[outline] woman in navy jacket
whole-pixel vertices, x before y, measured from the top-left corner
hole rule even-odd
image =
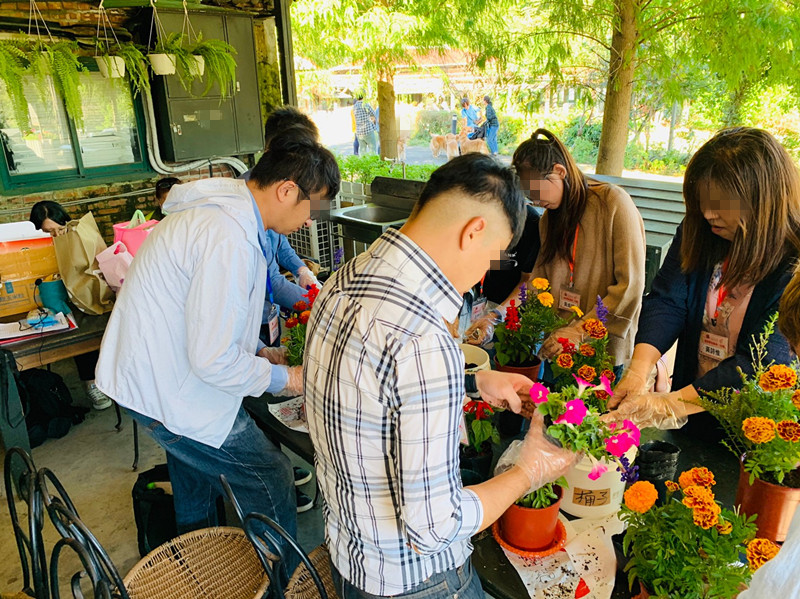
[[[688,415],[703,410],[694,402],[701,392],[742,385],[737,369],[752,373],[750,346],[778,307],[779,299],[794,270],[800,246],[800,173],[785,149],[767,131],[742,127],[721,131],[699,149],[689,163],[684,180],[686,215],[674,238],[666,258],[643,305],[632,360],[609,405],[620,405],[615,417],[632,419],[641,425],[676,429],[686,422]],[[671,394],[647,393],[646,380],[657,360],[678,340]],[[769,340],[767,361],[791,362],[789,345],[783,335],[776,331]]]

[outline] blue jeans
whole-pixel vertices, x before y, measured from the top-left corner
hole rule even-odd
[[[129,414],[167,453],[167,462],[174,499],[178,532],[181,533],[217,525],[216,500],[224,494],[219,478],[221,474],[225,475],[244,513],[258,512],[276,521],[295,538],[297,530],[296,507],[293,472],[289,459],[268,439],[241,406],[232,429],[222,446],[218,449],[171,432],[162,423],[130,410]],[[287,567],[291,573],[298,562],[293,555]]]
[[[377,131],[373,130],[365,135],[358,135],[357,138],[359,145],[359,151],[361,155],[375,154],[379,154],[379,137]]]
[[[486,141],[489,149],[492,154],[498,154],[498,144],[497,137],[499,126],[488,126],[487,129]]]
[[[398,599],[451,599],[455,596],[459,599],[485,599],[485,595],[478,577],[469,559],[464,565],[439,574],[435,574],[412,590],[402,594],[391,596]],[[380,599],[380,597],[361,590],[355,587],[340,575],[336,568],[332,565],[332,578],[340,599]]]

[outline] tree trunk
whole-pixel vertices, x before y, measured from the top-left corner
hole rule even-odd
[[[397,156],[397,126],[395,114],[395,95],[392,78],[390,77],[381,77],[389,80],[385,81],[379,80],[377,83],[378,103],[380,109],[379,120],[380,132],[381,158],[395,159]]]
[[[729,99],[729,103],[725,111],[724,118],[724,123],[725,127],[732,127],[742,124],[742,109],[749,92],[751,84],[748,80],[744,79],[736,89]]]
[[[616,19],[613,33],[602,130],[599,146],[596,173],[618,176],[622,174],[628,132],[635,65],[634,61],[637,41],[636,16],[641,0],[615,0]]]
[[[678,118],[680,114],[679,104],[676,100],[673,104],[671,112],[670,125],[668,143],[667,151],[670,152],[674,149],[674,142],[675,130],[678,122]]]

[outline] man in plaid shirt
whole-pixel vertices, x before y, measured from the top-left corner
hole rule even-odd
[[[359,93],[356,97],[356,101],[353,108],[356,124],[356,135],[359,145],[359,149],[362,154],[376,154],[378,151],[378,146],[379,142],[376,124],[377,120],[375,112],[369,104],[365,102],[363,94]]]
[[[481,278],[493,260],[519,237],[524,221],[524,202],[515,173],[487,156],[473,153],[456,158],[435,171],[420,197],[410,220],[398,231],[390,229],[365,252],[345,265],[327,282],[317,300],[309,324],[304,375],[307,417],[316,455],[316,471],[325,502],[326,534],[337,590],[341,599],[369,599],[376,597],[484,599],[483,591],[470,563],[471,536],[492,524],[519,496],[561,476],[572,463],[574,455],[545,441],[541,419],[532,424],[515,467],[479,486],[463,488],[459,468],[459,427],[466,393],[478,393],[488,402],[520,410],[519,393],[527,393],[533,382],[520,375],[486,371],[465,378],[463,353],[444,325],[458,316],[463,294]]]

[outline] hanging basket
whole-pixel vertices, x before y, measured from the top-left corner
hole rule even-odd
[[[191,70],[192,74],[198,78],[203,77],[205,70],[205,57],[198,55],[191,55],[195,62],[192,63]]]
[[[151,66],[155,75],[171,75],[176,73],[176,58],[174,54],[163,54],[157,53],[155,54],[148,54],[148,58],[151,64]]]
[[[121,78],[125,76],[125,62],[123,58],[118,56],[95,56],[99,71],[104,78]]]

